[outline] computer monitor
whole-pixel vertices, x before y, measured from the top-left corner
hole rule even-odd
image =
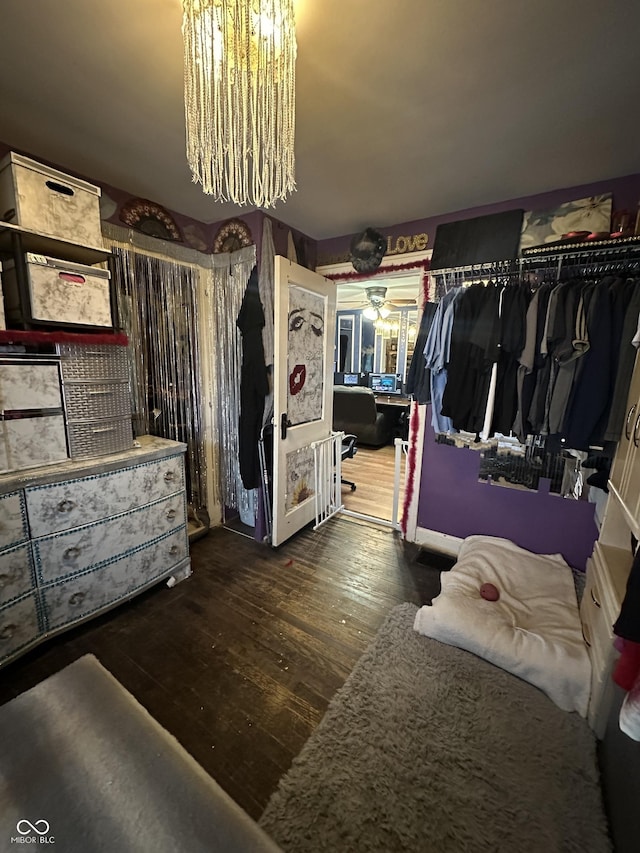
[[[334,372],[334,385],[355,386],[361,384],[361,374],[357,373]]]
[[[402,396],[402,374],[380,373],[369,373],[369,387],[377,394]]]

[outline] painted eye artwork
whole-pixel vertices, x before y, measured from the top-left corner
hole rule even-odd
[[[287,318],[288,340],[288,399],[287,403],[288,415],[292,425],[311,422],[322,418],[324,377],[325,315],[326,308],[323,296],[292,285],[289,292],[289,309]]]

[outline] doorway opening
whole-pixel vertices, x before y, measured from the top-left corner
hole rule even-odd
[[[376,273],[366,276],[355,275],[350,263],[317,269],[321,274],[334,280],[337,285],[335,344],[334,386],[359,386],[369,390],[380,426],[377,432],[351,424],[335,417],[338,407],[334,407],[334,429],[351,432],[358,437],[356,456],[343,460],[343,478],[356,483],[356,491],[343,485],[342,496],[345,508],[385,522],[395,523],[402,515],[410,419],[410,400],[406,392],[406,381],[416,342],[424,296],[424,279],[430,251],[385,260]],[[397,438],[405,444],[400,457],[400,487],[399,504],[395,515],[393,498],[396,458],[394,443]]]

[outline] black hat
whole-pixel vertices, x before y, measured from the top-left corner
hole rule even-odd
[[[380,233],[371,228],[367,228],[366,230],[352,239],[350,247],[350,257],[353,267],[357,272],[366,273],[375,271],[380,265],[386,250],[386,240]]]

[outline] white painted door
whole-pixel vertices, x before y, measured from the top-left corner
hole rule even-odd
[[[335,283],[280,256],[275,257],[274,403],[274,449],[272,546],[278,546],[315,518],[313,442],[327,438],[332,430],[334,351],[336,290]]]

